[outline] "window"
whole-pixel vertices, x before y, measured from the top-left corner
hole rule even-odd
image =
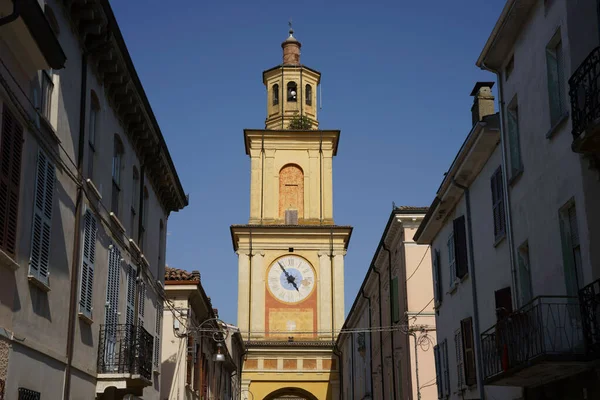
[[[546,51],[547,75],[550,111],[551,127],[560,121],[565,112],[565,93],[564,70],[564,63],[560,29],[554,36],[547,46]]]
[[[312,96],[313,98],[312,91],[312,86],[308,84],[305,87],[305,101],[306,105],[311,106],[312,106]]]
[[[460,391],[465,388],[464,362],[463,347],[463,343],[461,330],[460,328],[455,331],[454,339],[455,343],[455,347],[457,371],[457,386]]]
[[[520,138],[518,116],[518,108],[516,96],[507,108],[508,130],[508,139],[510,159],[511,177],[514,177],[523,170],[520,148]]]
[[[476,372],[475,359],[473,335],[472,318],[471,317],[461,320],[462,345],[465,377],[465,384],[469,386],[476,384]]]
[[[438,344],[439,345],[434,346],[434,355],[436,374],[436,378],[438,393],[438,399],[447,398],[450,394],[449,368],[448,359],[447,340],[445,339]]]
[[[89,125],[88,130],[89,130],[88,143],[89,150],[87,170],[88,176],[89,179],[94,180],[93,175],[95,159],[96,145],[96,138],[98,131],[100,104],[95,92],[91,91],[91,101],[89,121]]]
[[[513,311],[512,302],[511,287],[505,287],[505,288],[498,290],[494,292],[495,296],[495,305],[497,320],[501,320],[509,316]]]
[[[146,292],[146,285],[142,277],[139,285],[138,292],[138,322],[139,326],[144,327],[145,306]]]
[[[157,299],[156,314],[157,312],[156,319],[155,334],[154,357],[154,364],[157,368],[160,364],[160,352],[161,340],[160,342],[161,336],[162,323],[163,311],[163,304]]]
[[[279,86],[278,84],[274,84],[272,87],[272,105],[274,106],[278,104],[279,102]]]
[[[116,326],[119,322],[119,307],[120,281],[121,259],[121,251],[114,243],[109,246],[108,269],[108,273],[106,295],[106,300],[105,323],[114,334],[116,334]]]
[[[0,249],[13,256],[16,254],[17,231],[18,225],[19,202],[23,132],[23,127],[19,124],[11,111],[5,103],[3,109],[0,145]]]
[[[117,135],[114,135],[114,147],[113,151],[112,174],[112,193],[111,210],[117,217],[119,216],[120,188],[120,177],[121,173],[123,156],[124,150],[123,145],[120,139]]]
[[[505,210],[503,190],[502,170],[499,166],[492,176],[491,181],[492,202],[493,210],[494,236],[496,242],[500,240],[505,234]]]
[[[434,298],[435,306],[442,302],[442,287],[440,269],[440,253],[438,249],[434,250],[433,263],[433,274],[434,294]]]
[[[190,334],[188,334],[187,339],[187,346],[186,369],[186,385],[189,385],[193,387],[193,370],[195,355],[195,349],[196,349],[194,337]]]
[[[135,267],[129,264],[128,263],[126,270],[126,283],[127,287],[126,304],[126,312],[125,323],[128,325],[134,325],[135,317],[135,307],[136,285],[137,272]]]
[[[140,185],[140,180],[138,170],[134,165],[133,170],[133,177],[132,194],[132,198],[130,218],[130,232],[131,238],[135,237],[136,228],[136,224],[137,208],[139,205],[139,196],[141,188]]]
[[[81,279],[80,289],[79,312],[89,318],[92,319],[93,297],[93,284],[95,264],[96,234],[97,230],[96,219],[89,208],[84,215],[84,223],[82,243],[82,252]]]
[[[297,100],[297,86],[295,82],[291,81],[287,83],[287,101],[290,102],[296,102]]]
[[[40,150],[38,154],[37,172],[36,176],[33,219],[32,228],[31,253],[30,257],[29,274],[43,284],[48,285],[49,268],[50,264],[51,236],[51,229],[55,175],[55,168],[46,155]]]
[[[522,306],[530,302],[533,297],[532,284],[530,264],[529,257],[529,252],[528,243],[526,242],[520,246],[517,252],[518,262],[518,277],[519,285],[520,305]]]
[[[142,223],[140,235],[140,247],[143,252],[144,248],[143,247],[145,243],[145,235],[147,227],[147,218],[149,203],[149,196],[148,191],[146,187],[144,187],[143,195],[142,212]]]
[[[455,251],[454,234],[455,233],[451,232],[447,240],[448,260],[450,272],[450,287],[454,286],[456,279],[456,272]]]
[[[54,87],[53,78],[53,72],[50,68],[49,70],[41,70],[41,86],[40,111],[47,121],[51,120],[50,119],[51,105],[52,95]]]
[[[580,285],[583,281],[583,277],[580,244],[576,210],[575,205],[572,201],[560,211],[560,227],[563,255],[563,263],[565,275],[565,282],[568,296],[577,296]]]
[[[440,349],[439,345],[434,345],[434,360],[436,376],[437,389],[438,395],[438,399],[442,399],[444,397],[443,390],[443,376],[441,368],[441,358]]]
[[[391,302],[392,318],[394,324],[400,322],[400,312],[399,295],[398,278],[397,276],[392,279],[391,292]]]
[[[509,77],[513,71],[514,69],[514,55],[512,55],[510,59],[505,68],[505,81],[508,81]]]

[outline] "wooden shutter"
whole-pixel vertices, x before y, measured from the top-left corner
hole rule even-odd
[[[54,167],[46,155],[40,150],[38,154],[38,158],[34,207],[30,263],[30,274],[40,281],[47,285],[48,281],[50,258],[51,226],[55,177],[55,171]]]
[[[465,375],[465,384],[469,386],[476,384],[476,372],[474,348],[472,318],[471,317],[461,320],[461,326],[463,350],[463,355]]]
[[[138,294],[138,317],[139,325],[143,327],[144,325],[145,304],[146,292],[146,287],[144,282],[142,281],[140,284]]]
[[[511,169],[511,176],[513,176],[517,173],[522,169],[521,161],[520,148],[519,138],[518,115],[518,107],[513,108],[508,110],[508,122],[509,144],[510,159]]]
[[[3,115],[1,132],[0,153],[0,248],[9,254],[14,256],[16,252],[16,240],[18,221],[18,213],[20,182],[21,163],[23,136],[23,129],[14,116],[6,104],[3,106]]]
[[[456,272],[456,277],[460,279],[466,275],[468,271],[468,262],[467,247],[466,232],[465,219],[464,215],[463,215],[453,221],[454,243],[455,252]]]
[[[154,359],[154,363],[157,368],[160,364],[160,352],[162,323],[163,311],[163,306],[159,298],[156,308],[156,324],[155,331],[156,335],[155,338]]]
[[[442,286],[441,282],[440,265],[440,253],[438,249],[434,250],[433,265],[433,274],[434,292],[435,302],[442,302],[442,292],[441,288]]]
[[[201,384],[201,378],[202,378],[201,374],[202,370],[201,366],[203,361],[203,355],[201,352],[200,344],[195,341],[194,364],[194,368],[193,387],[194,391],[200,390]]]
[[[439,345],[435,345],[434,348],[434,359],[435,363],[436,381],[437,385],[438,399],[441,399],[443,396],[443,376],[441,372],[441,364],[440,349]]]
[[[126,319],[125,323],[128,325],[134,325],[135,306],[136,284],[136,270],[134,266],[128,264],[127,271],[127,295],[126,299],[127,301],[126,315]]]
[[[392,281],[391,294],[391,303],[392,311],[393,323],[399,323],[400,319],[399,296],[398,277],[394,277]]]
[[[187,340],[187,346],[186,369],[186,385],[193,385],[193,367],[194,339],[192,335],[188,333]]]
[[[495,239],[499,239],[505,232],[505,211],[503,191],[502,172],[501,167],[498,167],[491,179],[491,186],[493,210],[494,231]]]
[[[441,345],[441,360],[440,360],[442,367],[444,385],[443,394],[447,398],[450,394],[450,389],[449,366],[447,342],[445,338]]]
[[[107,308],[105,318],[105,324],[111,326],[115,327],[118,324],[118,311],[120,287],[120,272],[121,254],[119,249],[113,244],[109,252],[108,278],[107,282],[106,299]]]
[[[95,264],[95,258],[96,236],[97,229],[96,224],[96,220],[91,211],[87,209],[84,219],[84,232],[82,242],[83,250],[81,272],[80,301],[79,311],[90,318],[91,318],[93,303],[93,284]]]
[[[495,303],[497,319],[499,320],[504,318],[510,315],[513,311],[512,304],[511,287],[506,287],[495,292]]]
[[[458,329],[455,333],[454,339],[455,345],[456,361],[457,369],[457,384],[459,389],[463,389],[465,382],[464,377],[465,373],[464,358],[463,344],[462,333],[462,329]]]

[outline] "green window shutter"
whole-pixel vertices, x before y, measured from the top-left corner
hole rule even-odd
[[[454,243],[455,254],[456,270],[456,278],[461,279],[468,273],[468,264],[467,243],[466,230],[465,217],[463,215],[453,221]]]
[[[434,250],[433,267],[433,272],[434,294],[435,302],[442,302],[442,287],[440,271],[440,253],[438,249]]]
[[[442,380],[443,380],[441,372],[441,371],[440,349],[439,345],[435,345],[434,348],[434,360],[435,364],[436,382],[437,389],[438,395],[438,399],[444,398],[443,397],[443,384]]]
[[[34,201],[34,212],[32,228],[32,235],[29,273],[41,282],[48,285],[50,257],[51,227],[53,200],[55,177],[55,171],[54,167],[46,155],[40,150],[38,154],[38,159],[36,181],[36,187]]]
[[[514,175],[522,169],[520,149],[519,138],[518,115],[518,110],[516,107],[513,109],[509,109],[507,114],[508,114],[509,147],[511,166],[511,174]]]
[[[96,225],[96,220],[91,211],[87,210],[85,214],[84,221],[83,249],[82,250],[83,254],[82,259],[79,311],[91,319],[93,304],[93,287],[96,239],[97,226]]]
[[[393,323],[398,323],[400,320],[399,297],[398,281],[398,277],[394,277],[392,281],[392,294],[391,298],[392,304],[392,311]]]
[[[560,116],[561,112],[560,107],[560,100],[558,72],[558,61],[555,49],[546,48],[547,77],[548,85],[548,90],[550,107],[551,125],[555,124]]]
[[[501,167],[498,167],[491,179],[491,188],[492,196],[493,214],[494,230],[495,240],[497,240],[505,234],[505,212],[503,191],[502,172]]]

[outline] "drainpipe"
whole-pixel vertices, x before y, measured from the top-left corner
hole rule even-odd
[[[393,389],[393,396],[394,400],[397,398],[396,377],[396,365],[395,361],[394,348],[394,332],[392,329],[391,336],[391,347],[392,367],[392,371],[393,383],[392,381]],[[392,285],[392,272],[391,251],[386,247],[385,243],[382,243],[382,248],[388,252],[388,284],[391,291]],[[393,316],[393,307],[391,302],[394,301],[390,295],[390,325],[394,325]]]
[[[516,257],[516,249],[514,243],[514,239],[512,225],[512,209],[510,199],[508,180],[508,157],[506,149],[506,144],[504,124],[504,108],[503,89],[502,78],[500,72],[492,69],[482,63],[482,69],[486,70],[495,74],[497,78],[498,86],[499,119],[500,125],[500,141],[502,160],[503,182],[503,193],[506,215],[506,226],[509,249],[509,255],[511,267],[511,271],[513,299],[513,304],[518,306],[520,302],[519,297],[519,289],[517,284]]]
[[[13,5],[13,11],[11,14],[4,17],[0,18],[0,26],[10,23],[14,21],[20,16],[19,9],[20,1],[18,0],[14,0]]]
[[[472,229],[471,218],[470,193],[469,188],[457,183],[453,177],[452,184],[463,190],[465,194],[466,204],[466,214],[468,234],[469,257],[471,266],[471,282],[473,297],[473,308],[474,330],[476,353],[476,363],[477,361],[476,376],[480,400],[485,400],[485,394],[483,382],[483,372],[481,362],[481,341],[479,325],[478,305],[478,301],[475,271]]]
[[[379,334],[380,346],[380,358],[381,372],[382,370],[381,377],[382,393],[385,393],[385,383],[383,371],[384,369],[383,343],[383,332],[380,328]],[[378,304],[379,316],[379,325],[382,326],[382,305],[381,282],[381,276],[377,268],[373,264],[373,270],[378,276],[378,284],[379,300]]]
[[[77,155],[77,169],[78,183],[75,206],[74,237],[70,289],[66,354],[67,360],[65,368],[65,373],[63,391],[63,399],[70,400],[71,369],[72,365],[74,342],[78,287],[77,289],[79,267],[81,252],[81,215],[83,203],[83,157],[85,145],[85,128],[87,85],[88,58],[91,53],[106,45],[104,41],[97,45],[83,50],[81,58],[81,81],[80,100],[79,123],[79,135]],[[12,15],[17,14],[17,3],[15,0],[15,7]],[[0,20],[0,24],[5,21]]]
[[[370,346],[369,350],[370,370],[369,378],[370,382],[370,389],[371,398],[375,397],[374,396],[373,389],[373,368],[372,345],[373,347],[372,340],[372,334],[371,330],[372,326],[371,303],[371,298],[366,296],[363,289],[361,292],[361,296],[366,299],[367,299],[368,303],[368,310],[369,332],[369,338]]]

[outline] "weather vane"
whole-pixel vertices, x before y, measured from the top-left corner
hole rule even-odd
[[[288,24],[290,29],[289,30],[290,35],[292,35],[294,31],[293,32],[292,23],[292,18],[290,18]]]

